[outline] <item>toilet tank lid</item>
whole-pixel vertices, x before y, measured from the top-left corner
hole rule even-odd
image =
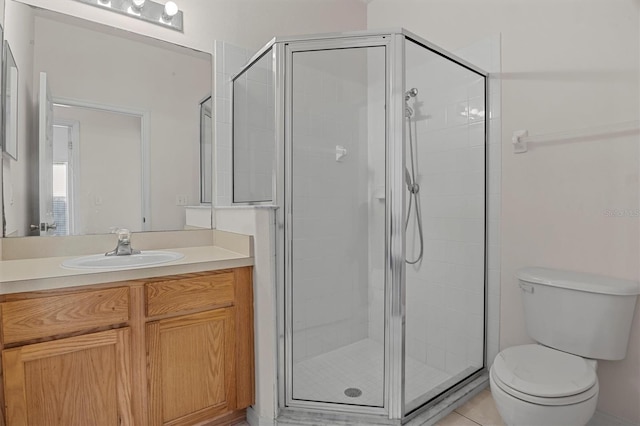
[[[526,282],[557,287],[587,292],[614,295],[636,295],[640,294],[640,284],[636,281],[620,279],[586,273],[569,271],[539,267],[526,267],[518,269],[515,275],[519,280]]]

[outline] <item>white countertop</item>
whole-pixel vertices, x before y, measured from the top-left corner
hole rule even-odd
[[[78,256],[66,257],[53,257],[0,261],[0,294],[5,294],[56,289],[104,283],[189,273],[253,265],[254,261],[253,257],[216,246],[204,246],[172,249],[165,249],[183,254],[183,258],[171,262],[115,271],[102,269],[88,270],[77,270],[61,268],[61,264],[66,260]]]

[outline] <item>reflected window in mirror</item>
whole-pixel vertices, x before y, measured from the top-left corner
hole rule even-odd
[[[69,166],[68,162],[62,162],[58,163],[53,163],[53,209],[54,221],[57,225],[52,234],[62,236],[69,235],[71,226],[69,207],[70,207],[69,198],[70,191],[68,178]]]
[[[64,118],[59,112],[64,110],[69,106],[57,104],[54,108],[54,115],[58,110],[57,118],[54,119],[53,128],[53,154],[52,158],[53,168],[52,182],[53,188],[53,218],[56,228],[53,232],[55,236],[75,235],[78,210],[76,203],[78,196],[79,167],[80,131],[80,121],[76,119]],[[67,114],[73,113],[70,110]]]

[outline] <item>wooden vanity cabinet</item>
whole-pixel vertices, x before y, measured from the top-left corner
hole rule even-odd
[[[244,267],[233,269],[101,285],[99,289],[89,288],[0,296],[2,334],[3,416],[4,424],[13,426],[72,425],[228,425],[245,417],[245,408],[254,402],[252,268]]]
[[[134,425],[131,407],[130,356],[129,346],[130,330],[128,327],[28,345],[2,351],[7,425]]]
[[[210,419],[235,410],[235,374],[234,349],[235,345],[234,308],[222,308],[211,311],[153,322],[147,325],[147,341],[149,370],[150,400],[149,425],[172,425],[193,424],[203,420]]]
[[[42,294],[32,293],[5,296],[1,305],[2,357],[6,424],[11,425],[130,425],[134,424],[131,401],[131,363],[129,315],[129,287],[121,286],[97,290]]]
[[[149,405],[149,425],[154,426],[190,425],[228,414],[216,424],[227,424],[240,418],[237,412],[253,403],[253,308],[250,269],[241,268],[203,275],[197,275],[174,280],[158,279],[145,283],[147,316],[153,320],[146,322],[146,333],[148,361]]]

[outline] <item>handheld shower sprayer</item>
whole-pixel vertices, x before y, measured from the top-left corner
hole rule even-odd
[[[411,174],[406,166],[405,168],[405,179],[408,191],[412,194],[416,194],[419,192],[420,188],[419,184],[416,181],[412,173]]]
[[[407,210],[407,216],[405,222],[405,231],[407,230],[412,214],[413,209],[417,226],[417,230],[419,239],[419,253],[415,259],[404,258],[407,264],[416,264],[422,261],[424,250],[424,244],[420,200],[419,195],[420,187],[417,181],[416,171],[417,167],[417,159],[414,155],[414,143],[411,124],[411,119],[414,114],[414,110],[409,106],[408,102],[412,97],[416,97],[418,93],[418,88],[412,88],[405,92],[405,118],[407,119],[408,129],[410,161],[410,169],[405,166],[405,179],[409,196],[409,200]]]
[[[414,110],[408,105],[408,101],[413,97],[416,97],[418,93],[418,89],[416,88],[412,88],[406,92],[405,93],[405,117],[409,118],[413,116],[414,112]]]

